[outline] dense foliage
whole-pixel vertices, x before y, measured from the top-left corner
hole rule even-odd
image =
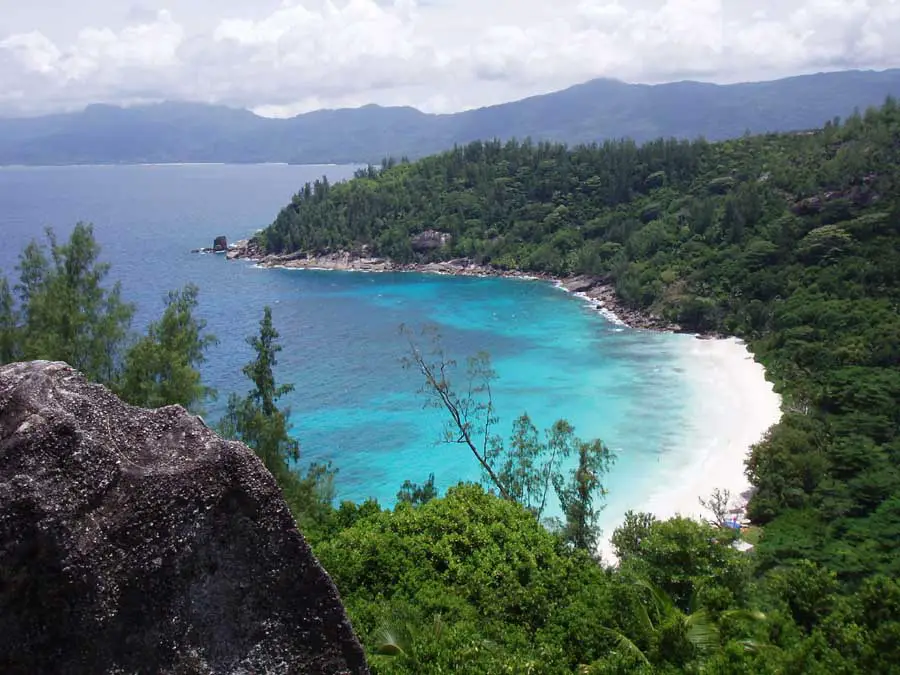
[[[205,322],[195,316],[199,290],[193,285],[169,293],[165,300],[165,309],[159,321],[151,322],[144,337],[133,336],[130,329],[135,307],[122,298],[119,284],[105,285],[110,265],[99,261],[100,248],[94,238],[91,224],[77,223],[66,243],[60,243],[51,229],[46,231],[47,245],[33,241],[21,252],[18,265],[19,281],[12,289],[5,275],[0,272],[0,364],[18,360],[44,359],[65,361],[91,379],[108,385],[129,403],[149,407],[177,404],[196,411],[213,392],[202,384],[198,368],[205,359],[205,351],[216,342],[215,337],[205,332]]]
[[[404,500],[393,511],[381,510],[376,503],[344,503],[333,517],[332,530],[315,543],[317,555],[336,581],[355,626],[370,654],[370,663],[375,673],[665,673],[700,672],[717,674],[890,673],[900,657],[900,585],[883,575],[868,578],[855,595],[841,595],[834,574],[810,561],[784,566],[760,578],[754,576],[755,559],[730,547],[730,538],[722,529],[687,519],[659,520],[633,513],[614,538],[622,562],[617,570],[605,569],[584,552],[568,546],[548,531],[521,505],[486,493],[480,486],[461,485],[416,507]]]
[[[618,652],[607,641],[596,653],[641,655],[657,670],[704,668],[704,672],[891,672],[897,662],[900,507],[900,140],[900,108],[890,98],[884,106],[810,133],[748,137],[718,144],[661,140],[641,146],[625,141],[570,149],[550,144],[479,142],[413,163],[390,163],[360,171],[354,180],[333,186],[324,181],[305,186],[259,239],[271,252],[356,250],[408,261],[467,257],[496,266],[564,275],[593,274],[613,283],[620,298],[634,308],[660,314],[693,330],[736,334],[747,339],[785,399],[785,416],[751,452],[746,472],[757,489],[749,514],[764,531],[746,573],[719,559],[705,567],[692,562],[713,534],[690,533],[686,522],[657,523],[635,514],[618,535],[624,552],[621,575],[591,583],[597,599],[631,574],[655,588],[651,621],[656,637],[681,656],[661,655],[622,616],[598,618],[578,634],[587,641],[616,630]],[[511,672],[553,672],[579,662],[601,672],[633,672],[637,665],[591,664],[595,655],[565,649],[554,657],[539,637],[516,648],[494,622],[502,603],[469,601],[478,615],[465,625],[480,638],[508,647],[512,664],[530,649],[541,650],[535,666],[510,665]],[[322,550],[364,631],[374,625],[373,592],[381,612],[400,601],[384,579],[346,575],[361,564],[333,556],[327,547]],[[379,541],[385,531],[437,509],[453,509],[460,495],[421,507],[360,518],[344,535]],[[720,639],[715,648],[673,648],[669,633],[696,636],[697,624],[712,625]],[[471,598],[452,585],[454,567],[438,570],[439,593],[422,580],[430,598]],[[428,228],[451,234],[450,244],[417,254],[412,238]],[[433,611],[449,612],[443,605],[431,606],[415,591],[402,592],[419,628]],[[402,672],[448,672],[453,662],[430,655]],[[545,625],[531,624],[524,614],[502,616],[510,636],[522,627],[538,636]],[[400,555],[391,580],[423,574],[421,560],[405,566]],[[700,590],[690,578],[700,568],[708,577]],[[437,545],[428,549],[435,560],[445,560],[447,551]],[[386,546],[410,546],[404,535],[396,535]],[[555,644],[567,644],[561,628]],[[760,609],[765,619],[747,619]],[[722,554],[718,543],[707,555]]]
[[[160,320],[151,322],[144,337],[137,341],[126,353],[124,366],[116,389],[120,397],[135,405],[151,408],[177,402],[190,409],[198,409],[205,400],[213,396],[215,392],[203,385],[198,367],[206,360],[205,352],[216,343],[216,338],[205,332],[206,322],[196,317],[199,289],[190,283],[183,290],[170,292],[165,301],[165,309]]]
[[[463,485],[451,489],[444,498],[434,499],[419,507],[401,504],[392,512],[344,504],[339,513],[350,525],[316,547],[322,562],[334,577],[350,609],[357,629],[377,654],[372,663],[378,672],[568,673],[580,665],[594,664],[595,672],[603,672],[601,666],[636,664],[646,660],[683,667],[697,655],[687,636],[671,635],[671,641],[661,645],[653,627],[640,624],[640,606],[651,599],[631,572],[613,574],[600,567],[586,553],[570,549],[550,533],[521,505],[490,495],[479,486]],[[740,554],[727,546],[705,544],[697,554],[705,563],[680,573],[698,585],[721,563],[726,576],[730,565],[743,566]],[[713,528],[687,520],[674,524],[702,541],[716,533]],[[633,643],[633,653],[619,654],[616,647],[623,638]],[[671,613],[680,617],[684,614],[672,606]]]

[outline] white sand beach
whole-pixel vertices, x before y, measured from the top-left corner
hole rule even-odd
[[[763,366],[756,362],[744,343],[735,338],[705,340],[687,338],[681,364],[690,394],[681,445],[677,451],[661,457],[655,482],[657,486],[650,494],[635,496],[629,509],[651,513],[662,519],[678,515],[700,519],[712,516],[700,506],[699,497],[707,498],[715,488],[730,491],[734,506],[744,505],[747,500],[741,496],[751,488],[744,472],[744,463],[750,447],[762,439],[767,430],[781,419],[781,397],[773,391],[773,384],[766,380]],[[604,540],[600,548],[604,560],[609,564],[615,561],[609,541],[612,531],[621,521],[623,513],[621,502],[615,512],[604,512]]]

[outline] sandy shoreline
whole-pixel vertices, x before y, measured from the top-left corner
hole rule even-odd
[[[781,417],[781,397],[774,392],[772,383],[766,380],[764,367],[755,360],[745,344],[737,338],[686,340],[679,363],[687,382],[689,399],[678,450],[662,460],[655,477],[656,489],[643,496],[627,508],[651,513],[661,520],[679,515],[696,519],[709,519],[713,515],[700,507],[699,498],[708,498],[715,488],[730,491],[732,506],[744,506],[750,485],[745,475],[744,464],[751,446],[760,441],[771,426],[778,423]],[[604,540],[599,548],[606,563],[615,561],[609,540],[613,529],[621,523],[624,512],[619,501],[615,512],[604,512]]]

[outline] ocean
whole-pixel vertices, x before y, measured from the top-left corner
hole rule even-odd
[[[297,388],[284,401],[290,406],[293,432],[301,442],[302,461],[331,461],[337,469],[338,499],[358,501],[372,497],[389,506],[406,478],[421,483],[433,472],[439,488],[479,478],[479,467],[463,446],[440,443],[443,415],[424,406],[419,375],[401,365],[409,347],[398,326],[436,326],[447,355],[463,364],[467,356],[488,351],[498,375],[494,391],[502,435],[508,436],[512,421],[526,410],[541,429],[561,418],[569,419],[582,439],[600,437],[618,456],[607,482],[611,507],[604,523],[609,530],[627,508],[635,508],[677,469],[689,463],[701,433],[691,412],[695,393],[683,354],[697,341],[690,337],[631,330],[609,321],[578,299],[542,281],[441,277],[409,273],[383,274],[259,269],[246,262],[189,253],[222,233],[233,241],[267,225],[303,182],[325,175],[332,181],[350,177],[355,167],[263,165],[0,167],[0,230],[3,236],[0,268],[12,279],[19,250],[49,225],[63,238],[77,221],[93,222],[112,280],[121,280],[126,298],[138,304],[136,331],[161,312],[164,293],[192,281],[200,288],[201,314],[220,343],[209,351],[202,376],[220,395],[205,407],[208,420],[220,416],[229,392],[244,393],[249,387],[240,370],[252,355],[244,339],[256,331],[264,304],[271,306],[283,347],[276,375]]]

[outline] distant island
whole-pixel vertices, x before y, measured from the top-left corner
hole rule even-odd
[[[477,140],[510,138],[581,144],[628,137],[640,143],[658,138],[725,140],[751,133],[795,131],[818,128],[827,121],[882,103],[888,95],[900,96],[900,69],[880,71],[847,71],[806,75],[766,82],[719,85],[688,81],[655,85],[630,84],[610,79],[597,79],[559,91],[514,102],[451,114],[427,114],[410,107],[365,106],[354,109],[321,110],[286,119],[262,118],[246,110],[196,103],[172,102],[129,108],[95,104],[80,112],[30,118],[0,119],[0,165],[126,164],[207,162],[238,163],[376,163],[388,156],[418,158]]]

